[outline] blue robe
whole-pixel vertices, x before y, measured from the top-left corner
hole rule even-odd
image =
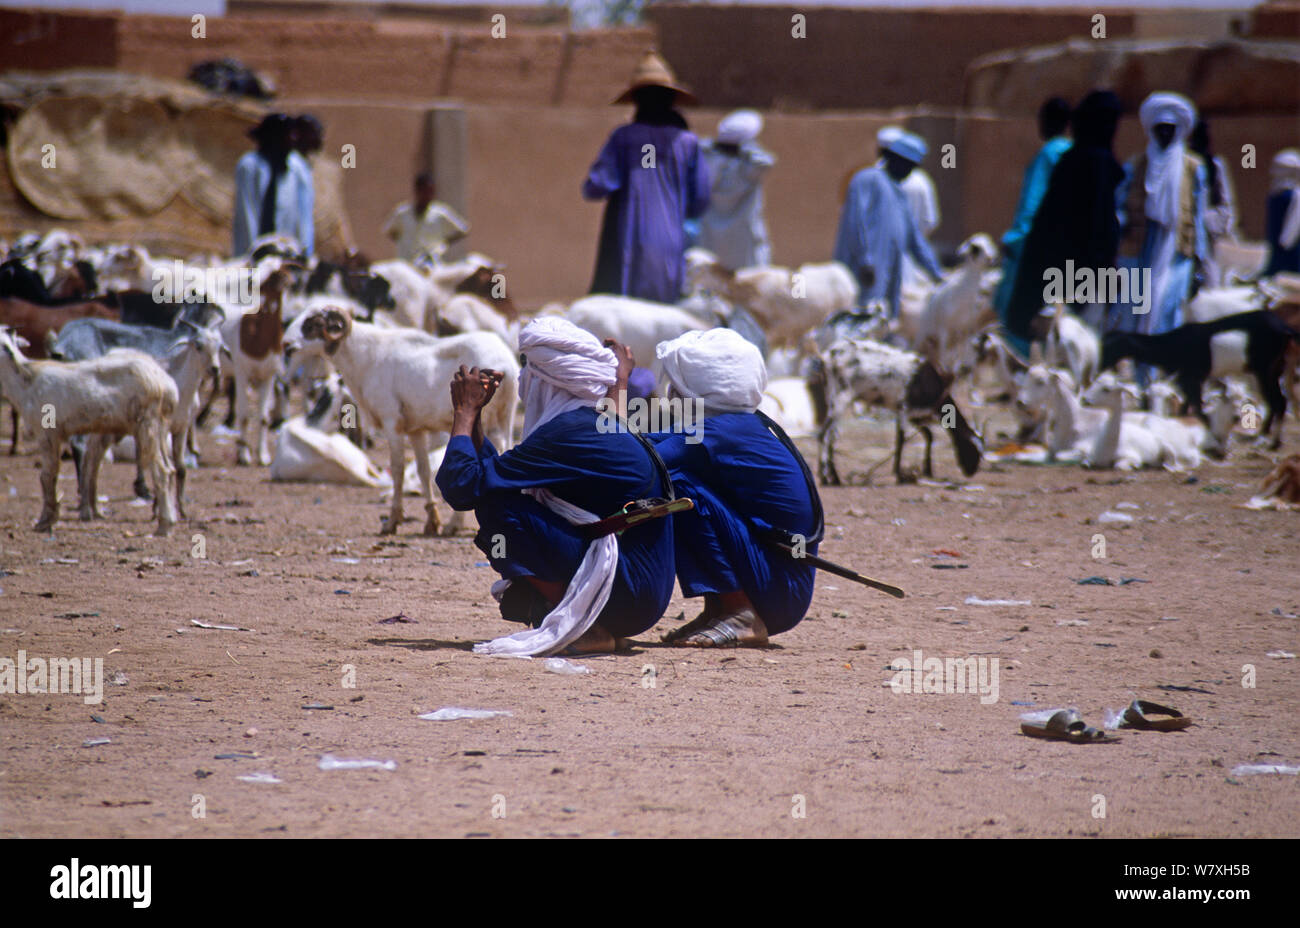
[[[604,518],[617,512],[630,500],[667,495],[647,451],[632,435],[598,432],[596,409],[585,407],[566,412],[541,425],[522,443],[501,455],[486,438],[477,453],[469,436],[452,437],[435,480],[447,503],[459,511],[474,509],[480,528],[474,542],[504,579],[528,577],[568,584],[584,555],[589,541],[580,530],[521,490],[545,487],[563,500]],[[632,637],[658,622],[671,599],[674,582],[671,520],[666,518],[646,522],[620,535],[617,573],[609,601],[596,621],[615,637]],[[498,535],[504,537],[504,554],[495,542]]]
[[[1029,342],[1006,329],[1006,321],[1024,241],[1032,226],[1034,217],[1047,190],[1053,169],[1062,156],[1071,146],[1072,142],[1067,136],[1061,135],[1048,140],[1041,148],[1024,173],[1020,198],[1012,225],[1002,238],[1004,257],[1002,264],[1002,275],[994,295],[994,306],[999,318],[1003,323],[1003,335],[1021,355],[1027,358],[1029,354]]]
[[[696,509],[673,516],[676,572],[684,596],[689,597],[744,590],[771,635],[792,629],[805,616],[813,594],[815,568],[771,549],[755,538],[754,531],[774,527],[811,536],[816,530],[812,492],[797,461],[754,413],[727,413],[707,417],[698,443],[690,444],[683,433],[662,433],[650,436],[668,467],[678,496],[694,499]],[[815,554],[818,545],[809,543],[806,553]]]
[[[1300,273],[1300,239],[1288,249],[1282,246],[1280,241],[1283,225],[1293,197],[1300,197],[1300,191],[1293,189],[1284,189],[1271,193],[1266,204],[1266,240],[1269,246],[1269,259],[1261,276],[1268,277],[1280,272]]]
[[[601,151],[583,184],[583,196],[589,200],[607,199],[591,292],[620,294],[663,303],[674,303],[681,298],[685,273],[684,254],[686,246],[685,220],[700,217],[709,204],[709,177],[696,135],[678,125],[654,125],[634,121],[615,130]],[[649,166],[647,151],[653,154],[653,166]]]
[[[892,316],[897,316],[903,274],[902,257],[906,253],[935,279],[940,279],[942,271],[928,243],[920,232],[904,192],[881,167],[874,166],[858,172],[852,179],[842,211],[833,255],[834,259],[846,265],[858,280],[861,289],[859,306],[864,307],[874,299],[886,302]]]

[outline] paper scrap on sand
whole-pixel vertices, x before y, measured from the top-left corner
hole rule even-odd
[[[268,784],[277,784],[283,782],[273,774],[264,772],[260,772],[249,775],[242,775],[237,777],[238,780],[249,783]]]
[[[996,599],[986,600],[974,596],[970,596],[964,601],[966,605],[983,606],[1030,606],[1032,601],[1024,600]]]
[[[435,711],[418,716],[421,720],[444,721],[466,719],[480,719],[501,716],[512,716],[511,712],[507,710],[495,710],[471,709],[452,707],[445,707]]]
[[[1300,767],[1268,764],[1244,764],[1233,767],[1231,774],[1235,776],[1263,774],[1300,775]]]
[[[544,663],[544,669],[549,672],[565,675],[574,675],[587,674],[591,673],[590,669],[582,665],[577,664],[561,658],[548,658]]]
[[[216,624],[212,624],[196,619],[192,619],[191,624],[200,628],[218,630],[251,631],[251,629],[237,626]]]
[[[382,761],[370,759],[351,760],[338,758],[330,754],[321,755],[318,765],[319,769],[324,771],[374,768],[392,771],[396,769],[397,765],[393,760]]]

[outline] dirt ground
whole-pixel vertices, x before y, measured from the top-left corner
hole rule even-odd
[[[1300,513],[1241,510],[1276,457],[1239,447],[1230,466],[1207,464],[1196,475],[1087,473],[1075,467],[998,464],[961,483],[949,447],[936,443],[936,481],[898,487],[882,466],[871,485],[823,490],[829,532],[822,554],[907,589],[902,601],[822,573],[808,618],[768,650],[694,651],[660,647],[657,636],[694,608],[677,597],[662,622],[627,653],[580,659],[589,676],[551,674],[541,662],[478,657],[471,643],[518,629],[501,621],[487,588],[494,576],[468,537],[424,539],[412,520],[395,541],[377,536],[382,506],[378,490],[270,483],[265,469],[236,468],[232,445],[203,436],[207,465],[190,476],[191,519],[166,540],[150,537],[149,509],[129,505],[131,465],[106,466],[109,521],[87,525],[66,517],[76,489],[64,463],[65,516],[51,537],[30,531],[40,500],[33,457],[0,457],[0,657],[103,657],[105,701],[88,706],[79,695],[0,695],[0,836],[1300,836],[1299,777],[1232,775],[1237,764],[1300,764],[1300,696],[1296,661],[1267,652],[1300,652]],[[1082,746],[1027,738],[1018,731],[1020,712],[1075,704],[1091,724],[1138,696],[1175,706],[1199,722],[1185,733],[1123,732],[1119,743]],[[889,664],[919,649],[926,658],[997,658],[998,700],[986,705],[977,694],[895,694]],[[887,426],[847,432],[841,470],[863,470],[887,451]],[[508,718],[427,722],[417,716],[444,707],[509,710]],[[323,755],[397,762],[395,769],[319,770]],[[1030,605],[967,605],[966,598],[1028,600]],[[1129,524],[1098,524],[1107,509],[1133,516]],[[1094,558],[1096,533],[1105,535],[1106,558]],[[201,629],[193,619],[247,630]],[[240,781],[265,772],[281,783]],[[1075,584],[1102,575],[1115,586]],[[201,534],[207,557],[191,556]]]

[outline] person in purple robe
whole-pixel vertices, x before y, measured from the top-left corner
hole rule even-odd
[[[614,103],[635,103],[634,121],[613,131],[583,183],[583,198],[606,201],[591,292],[618,294],[672,304],[681,297],[684,282],[685,220],[700,217],[709,205],[709,178],[698,140],[674,105],[693,102],[693,96],[675,80],[666,63],[652,51],[640,63],[630,86]]]

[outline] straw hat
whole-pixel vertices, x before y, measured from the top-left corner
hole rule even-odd
[[[669,66],[656,51],[650,50],[643,57],[634,72],[629,87],[612,103],[616,104],[632,103],[632,93],[641,87],[652,86],[663,87],[677,92],[679,103],[688,104],[696,102],[694,95],[677,81]]]

